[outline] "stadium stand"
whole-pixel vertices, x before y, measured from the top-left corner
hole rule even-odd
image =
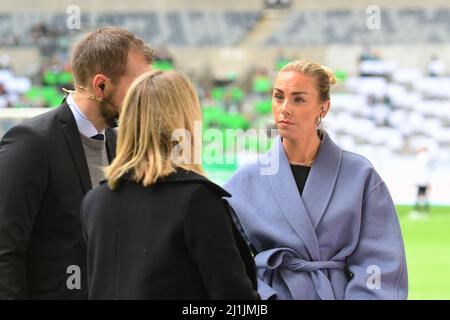
[[[186,7],[185,2],[178,0],[161,9],[157,5],[137,1],[135,10],[122,10],[116,2],[106,11],[97,3],[84,6],[81,18],[82,30],[71,30],[66,27],[67,13],[53,2],[43,2],[48,8],[42,11],[12,10],[0,12],[0,61],[0,86],[0,108],[8,110],[0,121],[0,137],[12,124],[23,120],[23,113],[14,110],[30,106],[34,110],[57,106],[63,97],[61,87],[70,88],[72,80],[68,60],[71,44],[84,32],[108,25],[118,25],[132,30],[157,49],[159,58],[154,68],[166,70],[176,68],[184,70],[195,81],[204,109],[204,129],[215,128],[221,132],[225,147],[230,150],[237,147],[227,142],[226,128],[234,130],[253,128],[272,129],[271,100],[272,79],[278,70],[291,59],[304,57],[319,61],[332,67],[339,82],[332,94],[332,111],[324,122],[326,128],[345,149],[357,151],[374,160],[394,156],[412,156],[418,146],[424,143],[431,143],[445,151],[450,151],[450,81],[445,52],[439,54],[445,58],[442,62],[433,52],[424,48],[438,44],[442,46],[450,42],[449,33],[442,30],[450,30],[450,7],[441,4],[425,8],[415,1],[403,6],[391,7],[386,1],[382,1],[383,29],[372,31],[366,27],[366,7],[353,8],[347,5],[327,7],[320,1],[294,2],[290,9],[265,9],[259,1],[248,1],[245,8],[239,1],[231,1],[228,5],[215,3],[207,5],[201,1],[194,1],[188,10],[179,10]],[[33,61],[35,68],[22,68],[32,63],[27,58],[20,59],[13,51],[15,65],[9,65],[7,55],[1,53],[9,48],[38,51],[42,61]],[[246,153],[250,150],[265,151],[268,146],[260,147],[259,141],[250,139],[239,151]],[[398,44],[410,45],[411,56],[399,58],[404,50],[395,48]],[[421,25],[413,34],[404,26]]]
[[[435,8],[409,7],[407,8],[382,8],[383,27],[375,32],[368,28],[366,23],[367,17],[366,10],[362,9],[300,10],[292,13],[287,20],[267,41],[267,45],[325,45],[358,43],[359,44],[369,43],[373,45],[386,44],[435,43],[450,43],[450,9],[445,7]],[[412,27],[416,32],[411,32]],[[420,28],[414,28],[419,24]]]

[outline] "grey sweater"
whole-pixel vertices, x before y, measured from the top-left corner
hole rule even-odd
[[[82,143],[84,150],[87,162],[92,185],[93,188],[97,186],[100,181],[104,180],[104,176],[103,169],[110,164],[109,162],[106,150],[106,146],[105,141],[101,141],[90,138],[80,134]]]

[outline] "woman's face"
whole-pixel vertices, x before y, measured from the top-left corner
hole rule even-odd
[[[290,140],[295,140],[300,138],[317,137],[316,125],[316,121],[319,115],[325,116],[329,107],[329,101],[324,102],[320,100],[318,91],[316,87],[316,80],[310,76],[294,71],[285,71],[279,73],[275,81],[272,96],[272,108],[274,119],[280,135],[285,139]],[[326,109],[322,113],[322,107]]]

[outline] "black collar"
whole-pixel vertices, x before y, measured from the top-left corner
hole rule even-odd
[[[231,194],[218,185],[211,181],[207,178],[203,176],[192,171],[189,171],[182,168],[178,168],[177,171],[165,177],[159,179],[157,183],[200,183],[209,186],[221,196],[224,197],[231,197]],[[118,187],[119,188],[127,182],[131,180],[130,177],[131,173],[125,173],[120,180]],[[105,180],[100,183],[103,184],[108,181]]]
[[[211,187],[222,196],[227,197],[231,197],[231,194],[218,185],[213,182],[204,176],[201,175],[192,171],[188,171],[182,168],[178,168],[176,172],[162,179],[161,178],[161,182],[169,182],[190,183],[194,182],[201,183],[207,185]]]

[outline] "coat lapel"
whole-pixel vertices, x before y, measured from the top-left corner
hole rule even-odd
[[[311,169],[304,188],[303,197],[296,191],[298,190],[280,137],[278,138],[271,151],[270,157],[279,156],[279,171],[274,175],[269,175],[269,179],[273,194],[282,212],[294,229],[300,238],[304,241],[311,259],[316,260],[321,260],[320,254],[318,237],[315,231],[323,216],[330,200],[338,176],[342,158],[342,149],[335,144],[325,131],[324,136],[314,164]]]
[[[61,128],[64,134],[68,147],[71,152],[72,157],[78,173],[79,177],[84,193],[86,193],[92,188],[92,184],[90,178],[89,171],[86,159],[77,125],[72,113],[69,107],[65,101],[59,108],[59,113],[58,117],[61,124]]]
[[[115,130],[110,128],[107,128],[105,134],[106,132],[106,149],[108,157],[109,163],[111,163],[114,159],[116,155],[116,148],[117,134]]]
[[[342,149],[332,141],[326,132],[324,132],[324,136],[315,161],[310,171],[302,194],[303,202],[310,217],[314,229],[316,229],[322,218],[330,201],[341,165],[342,157]]]
[[[279,169],[277,173],[269,176],[268,175],[273,194],[282,213],[298,235],[303,241],[308,251],[311,260],[319,260],[319,246],[317,236],[314,229],[305,206],[300,196],[286,155],[280,137],[278,137],[271,151],[270,158],[278,157],[279,165]]]

